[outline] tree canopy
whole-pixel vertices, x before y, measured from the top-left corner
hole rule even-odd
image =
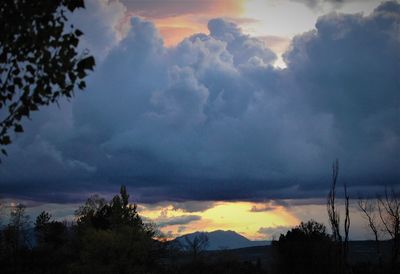
[[[75,88],[84,89],[86,85],[84,79],[87,75],[87,70],[93,70],[95,63],[93,56],[89,56],[87,50],[81,53],[78,52],[78,46],[82,31],[69,24],[67,14],[79,8],[84,8],[84,0],[45,0],[41,1],[21,0],[1,0],[0,5],[0,134],[0,146],[11,144],[10,129],[16,132],[23,132],[22,119],[30,117],[32,111],[36,111],[42,106],[57,102],[62,97],[69,98],[73,96]],[[1,152],[6,155],[6,150],[1,147]]]
[[[313,220],[303,223],[287,232],[286,235],[281,235],[278,241],[272,242],[275,259],[275,267],[278,273],[290,273],[294,274],[309,273],[339,273],[336,268],[337,260],[336,246],[331,236],[326,232],[326,228],[324,225]]]

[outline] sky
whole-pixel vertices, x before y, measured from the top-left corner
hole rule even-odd
[[[270,239],[300,222],[312,218],[327,223],[325,202],[330,183],[332,161],[340,161],[339,197],[343,183],[347,184],[352,198],[374,195],[385,187],[399,186],[400,172],[400,2],[319,0],[266,1],[254,0],[222,0],[186,1],[86,0],[86,9],[69,16],[70,20],[85,33],[80,45],[82,50],[86,48],[95,56],[97,65],[87,80],[88,88],[70,101],[61,101],[60,105],[43,108],[24,124],[25,133],[16,135],[0,168],[0,196],[6,204],[24,201],[33,215],[49,205],[57,218],[73,218],[73,210],[91,194],[98,193],[109,197],[118,192],[120,184],[125,184],[145,220],[155,222],[169,238],[198,230],[232,229],[252,239]],[[351,236],[355,239],[369,238],[368,232],[354,204],[351,209],[353,218]]]

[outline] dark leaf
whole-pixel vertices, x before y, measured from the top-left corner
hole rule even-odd
[[[79,89],[81,89],[81,90],[85,88],[86,88],[86,83],[83,81],[81,81],[78,85]]]
[[[7,145],[11,143],[11,140],[9,136],[7,135],[3,136],[0,140],[0,144]]]
[[[94,70],[93,69],[95,65],[95,60],[93,56],[88,56],[90,57],[87,57],[78,62],[77,67],[79,72],[81,70],[86,70],[86,69],[90,70]]]
[[[16,124],[14,128],[14,131],[17,132],[23,132],[23,128],[20,124]]]
[[[75,31],[75,35],[79,37],[79,36],[83,35],[83,32],[81,30],[77,29]]]

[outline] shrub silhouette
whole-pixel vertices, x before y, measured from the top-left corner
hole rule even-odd
[[[307,273],[311,274],[316,273],[336,273],[337,255],[335,242],[332,240],[331,236],[326,233],[326,227],[323,225],[311,219],[310,221],[303,223],[287,232],[286,235],[281,235],[278,241],[273,241],[272,245],[274,257],[274,263],[273,268],[276,273],[287,273],[294,274]]]

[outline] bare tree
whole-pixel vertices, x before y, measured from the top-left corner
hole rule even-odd
[[[395,191],[393,187],[389,193],[386,187],[385,192],[383,197],[378,197],[378,208],[379,216],[384,228],[384,230],[390,237],[392,241],[392,259],[391,259],[393,270],[397,262],[399,256],[400,246],[400,193]]]
[[[198,235],[194,235],[192,239],[191,239],[187,236],[184,237],[185,240],[184,247],[185,250],[191,253],[193,260],[196,260],[201,253],[206,249],[209,243],[209,241],[208,237],[206,233],[199,233]]]
[[[347,186],[348,185],[344,184],[345,208],[344,233],[344,241],[340,231],[340,214],[338,209],[336,206],[336,189],[339,173],[339,161],[336,159],[332,166],[332,178],[331,185],[327,200],[327,206],[328,216],[332,231],[333,239],[337,244],[339,253],[342,257],[344,264],[339,264],[343,267],[342,271],[345,272],[348,267],[348,259],[347,261],[349,246],[349,239],[350,219],[349,210],[350,198],[347,191]]]
[[[350,198],[347,191],[347,186],[348,185],[344,184],[345,205],[345,219],[344,224],[345,238],[343,246],[344,252],[344,260],[346,265],[348,264],[347,260],[349,248],[349,234],[350,224],[349,205],[349,200]]]
[[[10,222],[9,227],[13,229],[15,231],[16,235],[15,240],[16,248],[20,248],[20,245],[24,246],[26,245],[30,247],[31,247],[31,243],[29,239],[28,232],[29,226],[30,224],[29,217],[25,212],[26,206],[22,204],[18,203],[17,205],[13,207],[11,212],[10,213]]]
[[[376,253],[377,251],[379,265],[382,265],[382,256],[380,246],[380,227],[378,218],[377,213],[377,200],[373,199],[367,199],[359,198],[358,202],[358,206],[361,211],[362,211],[364,218],[368,221],[368,225],[371,231],[373,232],[376,246]]]
[[[2,225],[3,212],[4,206],[1,200],[1,197],[0,200],[0,230]]]
[[[329,220],[331,227],[334,240],[341,243],[342,241],[342,237],[340,233],[340,215],[337,208],[336,207],[335,203],[336,199],[336,186],[338,178],[339,172],[339,161],[337,160],[333,163],[332,168],[332,180],[330,190],[328,195],[327,204],[327,208]]]

